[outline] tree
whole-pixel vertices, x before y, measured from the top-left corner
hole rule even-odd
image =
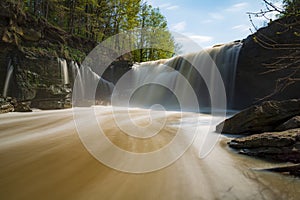
[[[299,15],[300,13],[300,0],[283,0],[284,8],[286,14],[291,15]]]
[[[161,59],[172,57],[174,53],[175,49],[175,42],[171,34],[168,29],[166,20],[164,16],[160,12],[158,8],[154,8],[150,5],[143,3],[141,6],[140,12],[138,16],[139,28],[137,33],[136,31],[136,46],[139,50],[134,52],[134,60],[141,62],[145,61]]]
[[[115,35],[114,49],[119,50],[127,47],[125,43],[128,39],[130,45],[135,45],[128,48],[137,48],[141,50],[132,53],[132,59],[139,62],[163,58],[171,57],[175,48],[175,43],[168,29],[166,19],[160,12],[158,8],[154,8],[142,0],[109,0],[23,0],[24,4],[25,10],[29,12],[38,18],[42,18],[62,28],[72,34],[100,42]],[[163,51],[159,49],[148,48],[159,44],[164,49],[168,48],[171,51]],[[127,38],[119,38],[118,33],[124,33],[129,32]],[[142,30],[144,29],[143,33],[137,31],[133,34],[129,31],[137,28]]]

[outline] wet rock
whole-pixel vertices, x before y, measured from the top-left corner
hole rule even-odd
[[[50,99],[45,99],[43,100],[34,100],[32,103],[33,107],[36,108],[44,110],[51,110],[67,108],[70,106],[65,106],[65,100],[61,99],[62,100]]]
[[[216,127],[216,131],[231,134],[249,134],[273,131],[279,126],[286,121],[294,117],[295,116],[300,115],[300,99],[292,99],[294,100],[278,101],[267,101],[257,106],[253,106],[244,110],[230,118],[221,123]]]
[[[291,129],[300,128],[300,116],[296,116],[292,118],[282,124],[276,128],[276,131],[281,131]]]
[[[14,107],[14,112],[32,112],[32,111],[28,103],[23,102],[19,102],[15,104]]]
[[[13,112],[14,110],[14,106],[12,104],[5,102],[1,102],[0,105],[0,114],[4,113]]]
[[[4,98],[0,98],[0,113],[15,112],[32,112],[32,111],[29,105],[31,103],[29,102],[18,102],[17,99],[11,97],[8,97]]]
[[[37,89],[36,98],[32,100],[31,106],[35,108],[43,109],[47,110],[56,109],[70,108],[71,106],[71,102],[70,98],[71,90],[69,86],[63,85],[50,85],[52,86]]]
[[[256,156],[264,158],[278,161],[300,163],[300,129],[292,129],[287,131],[279,132],[268,132],[260,134],[257,134],[245,137],[239,138],[234,139],[229,142],[229,146],[235,149],[240,149],[239,153],[251,156]]]
[[[292,164],[287,165],[278,167],[268,168],[262,169],[260,170],[275,172],[284,174],[291,175],[299,177],[300,175],[300,164]]]

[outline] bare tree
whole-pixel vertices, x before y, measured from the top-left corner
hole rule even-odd
[[[272,62],[262,64],[266,67],[266,71],[262,74],[272,73],[282,71],[288,71],[287,75],[278,79],[276,82],[276,86],[274,91],[270,94],[263,98],[258,100],[261,101],[266,100],[283,91],[288,87],[293,84],[300,81],[300,21],[300,15],[299,10],[300,0],[284,0],[282,8],[275,5],[274,2],[267,0],[263,0],[265,7],[258,12],[248,12],[249,18],[252,25],[256,32],[253,38],[255,42],[263,48],[266,49],[279,52],[280,51],[285,53],[281,53],[282,56],[274,57]],[[280,28],[281,31],[275,31],[275,33],[269,34],[262,33],[262,31],[258,31],[258,29],[254,22],[253,17],[261,18],[262,17],[269,22],[269,25],[273,24]],[[270,13],[275,15],[279,18],[274,21],[269,17]],[[290,37],[289,41],[284,41],[277,39],[281,37],[282,38]],[[298,7],[295,10],[295,6]]]

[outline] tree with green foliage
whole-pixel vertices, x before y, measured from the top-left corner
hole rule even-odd
[[[288,15],[299,15],[300,13],[300,0],[283,0],[284,10],[284,12]]]
[[[136,42],[131,42],[132,46],[130,48],[140,49],[133,52],[131,57],[134,62],[139,62],[171,57],[175,49],[175,43],[171,34],[168,29],[166,19],[160,12],[158,8],[154,8],[141,0],[55,0],[24,0],[24,4],[25,10],[29,12],[38,18],[43,18],[67,31],[71,34],[100,42],[112,36],[115,36],[114,47],[117,51],[125,47],[124,41],[119,38],[118,33],[129,33],[127,40]],[[154,48],[147,48],[159,44],[162,48],[152,49]],[[130,30],[139,29],[144,32],[135,31],[131,34]],[[171,49],[166,51],[160,49]]]
[[[154,8],[150,5],[143,3],[138,16],[138,20],[139,28],[135,33],[136,41],[135,46],[138,50],[133,53],[134,59],[135,60],[140,62],[161,59],[172,57],[174,53],[175,49],[175,42],[172,36],[167,27],[167,23],[165,18],[160,12],[159,8]]]

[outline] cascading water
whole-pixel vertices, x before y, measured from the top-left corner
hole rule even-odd
[[[11,62],[11,61],[10,59],[7,69],[7,73],[4,85],[3,92],[3,97],[7,97],[7,95],[8,91],[12,76],[14,68]]]
[[[221,74],[225,87],[227,95],[227,100],[230,107],[233,102],[235,87],[235,83],[237,64],[240,50],[242,46],[242,43],[238,42],[234,43],[231,43],[226,45],[220,46],[215,47],[209,50],[209,53],[215,62]]]
[[[131,97],[130,104],[132,106],[138,106],[149,107],[155,104],[160,104],[167,108],[174,109],[179,109],[178,96],[182,96],[182,99],[187,100],[190,98],[187,92],[187,86],[179,80],[180,76],[178,72],[187,80],[192,87],[198,99],[200,107],[210,107],[210,98],[213,96],[215,97],[220,93],[222,88],[215,87],[216,75],[213,66],[217,67],[223,80],[227,98],[227,105],[230,109],[234,94],[234,88],[237,62],[239,53],[241,46],[241,42],[234,42],[228,44],[215,46],[215,47],[195,53],[175,57],[170,59],[147,62],[134,65],[130,83],[121,89],[126,92],[126,88],[138,88]],[[209,75],[206,80],[209,80],[210,84],[210,88],[207,87],[202,76],[203,74],[199,75],[199,69]],[[166,88],[156,84],[146,84],[152,81],[168,85],[170,87]],[[190,108],[179,108],[182,110],[187,110]],[[176,96],[171,94],[176,92]],[[211,92],[215,94],[216,95],[212,95]]]
[[[94,72],[92,70],[90,67],[81,66],[81,67],[76,63],[75,62],[71,62],[72,70],[73,68],[74,79],[74,83],[73,92],[76,97],[75,101],[89,100],[98,99],[105,100],[109,101],[109,99],[112,93],[114,86],[112,83],[104,79]],[[92,91],[89,89],[91,85],[94,85],[97,84],[97,89],[96,94],[95,96],[95,91]]]
[[[70,83],[69,78],[68,70],[68,66],[66,60],[64,59],[58,58],[58,62],[60,67],[61,73],[61,75],[62,83],[65,84],[65,85]]]
[[[70,66],[71,64],[72,72],[72,76],[73,80],[75,80],[77,75],[79,74],[79,64],[78,66],[77,62],[73,61],[71,61]]]
[[[73,75],[74,87],[75,88],[77,88],[77,92],[82,95],[84,94],[84,88],[82,79],[82,75],[81,74],[79,64],[78,66],[77,62],[72,61],[71,63],[72,71]],[[74,80],[78,79],[77,80],[77,81]],[[76,87],[75,86],[76,83]]]

